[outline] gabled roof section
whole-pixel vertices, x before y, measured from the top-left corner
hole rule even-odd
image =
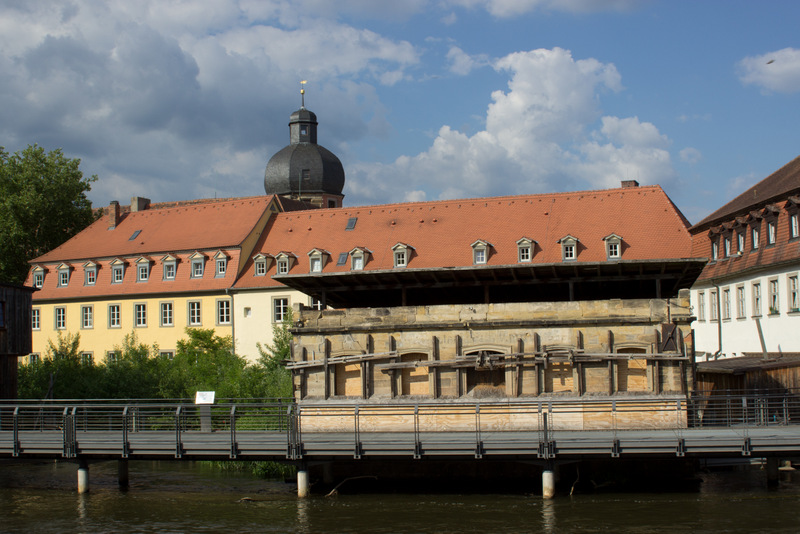
[[[738,215],[743,215],[762,208],[780,198],[787,196],[800,194],[800,155],[775,172],[751,187],[735,198],[690,228],[693,234],[711,226],[718,224],[720,220],[726,220]],[[754,216],[761,215],[750,213]]]
[[[532,264],[562,264],[562,250],[557,241],[567,235],[578,236],[583,246],[578,263],[607,262],[606,244],[602,239],[612,233],[626,236],[626,261],[637,262],[691,258],[691,242],[687,221],[659,185],[607,190],[394,204],[351,208],[335,208],[276,214],[268,228],[268,234],[259,245],[261,252],[292,251],[299,256],[312,249],[324,247],[334,258],[357,247],[365,247],[371,251],[370,262],[358,276],[381,270],[395,272],[393,250],[404,247],[415,252],[409,271],[474,268],[472,245],[480,240],[492,245],[492,263],[478,267],[485,270],[502,266],[519,267],[518,244],[521,235],[538,245]],[[235,288],[276,287],[288,282],[286,275],[273,279],[276,273],[274,267],[263,278],[248,277],[248,265]],[[350,273],[349,265],[329,263],[318,276]],[[359,224],[347,231],[347,221],[356,216]]]
[[[114,229],[109,229],[106,217],[102,217],[65,243],[30,262],[47,262],[120,256],[133,256],[178,251],[227,248],[237,246],[250,234],[274,199],[271,195],[236,199],[189,201],[181,203],[152,204],[146,209],[138,211],[123,210]],[[129,240],[136,230],[140,231],[134,240]]]

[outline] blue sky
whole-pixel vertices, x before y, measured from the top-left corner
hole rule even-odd
[[[288,143],[288,116],[299,107],[299,81],[306,79],[306,106],[318,114],[320,143],[338,155],[346,168],[345,205],[607,188],[626,178],[662,186],[691,221],[696,222],[746,188],[799,155],[800,93],[800,1],[673,0],[223,0],[68,0],[28,2],[11,0],[0,5],[0,145],[13,152],[34,143],[81,158],[84,173],[99,175],[90,196],[96,207],[142,195],[156,202],[208,197],[247,196],[263,193],[263,170],[270,156]]]

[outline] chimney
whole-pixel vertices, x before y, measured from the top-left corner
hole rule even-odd
[[[639,187],[639,182],[636,180],[625,180],[621,181],[621,187],[624,188],[634,188]]]
[[[120,206],[118,201],[115,200],[111,202],[107,212],[108,227],[109,231],[115,229],[120,219]]]
[[[131,212],[136,212],[145,210],[149,208],[150,203],[150,199],[142,197],[131,197],[131,204],[130,208]]]

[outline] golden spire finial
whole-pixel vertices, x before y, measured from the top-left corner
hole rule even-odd
[[[307,80],[302,80],[300,81],[301,87],[300,93],[301,95],[301,108],[304,108],[304,96],[305,92],[304,85],[308,83]]]

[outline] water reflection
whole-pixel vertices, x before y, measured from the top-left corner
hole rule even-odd
[[[765,472],[757,470],[711,472],[703,474],[700,492],[672,493],[608,493],[559,495],[552,501],[543,501],[539,495],[489,495],[369,494],[297,499],[294,484],[256,479],[243,474],[229,474],[185,464],[130,462],[130,491],[123,492],[118,489],[116,463],[92,464],[91,493],[77,495],[74,464],[0,464],[0,516],[3,520],[2,532],[212,532],[335,532],[339,533],[454,532],[543,532],[547,534],[607,531],[666,533],[680,531],[707,533],[796,532],[800,519],[800,476],[792,471],[784,471],[778,490],[767,491]]]

